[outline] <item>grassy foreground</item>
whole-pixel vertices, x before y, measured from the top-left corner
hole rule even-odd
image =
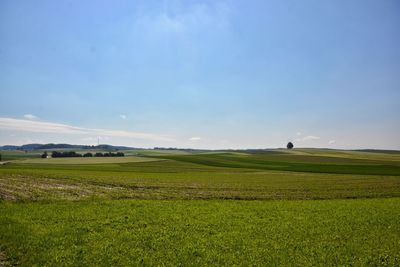
[[[291,151],[205,152],[135,151],[127,152],[131,157],[113,159],[109,162],[102,159],[39,159],[39,151],[25,155],[14,152],[4,156],[14,159],[0,167],[0,265],[39,266],[203,266],[207,265],[274,266],[400,266],[400,153],[375,151],[298,150]]]
[[[128,200],[110,201],[93,201],[42,203],[1,203],[0,208],[0,247],[10,258],[8,262],[12,263],[16,258],[21,266],[86,266],[90,265],[111,266],[157,265],[161,263],[168,266],[175,265],[227,265],[257,266],[276,265],[286,266],[373,265],[398,266],[400,262],[400,199],[303,201],[155,201],[132,201]]]

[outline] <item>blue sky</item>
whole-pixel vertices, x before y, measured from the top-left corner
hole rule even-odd
[[[400,2],[396,0],[301,1],[19,1],[3,0],[0,4],[0,144],[49,143],[96,144],[99,137],[102,143],[140,147],[249,148],[284,147],[289,140],[299,147],[361,148],[379,148],[400,149]]]

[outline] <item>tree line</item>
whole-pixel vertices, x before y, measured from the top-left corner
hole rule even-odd
[[[51,157],[54,158],[76,157],[123,157],[125,156],[124,153],[120,152],[115,153],[111,152],[104,152],[106,153],[97,152],[93,154],[94,153],[88,152],[83,154],[77,153],[74,151],[68,151],[62,152],[54,151],[51,153]],[[43,158],[47,158],[48,156],[48,154],[49,153],[45,152],[40,156]]]

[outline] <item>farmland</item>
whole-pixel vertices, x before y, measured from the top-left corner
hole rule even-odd
[[[382,265],[395,266],[400,264],[400,153],[395,151],[351,151],[308,149],[296,149],[291,151],[281,150],[234,151],[159,151],[149,150],[123,151],[128,156],[121,158],[74,158],[40,159],[38,150],[30,153],[10,152],[1,153],[8,163],[0,167],[0,262],[6,265],[18,264],[22,266],[42,265],[106,265],[244,265]]]

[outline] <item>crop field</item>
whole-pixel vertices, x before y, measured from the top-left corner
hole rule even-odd
[[[21,159],[20,163],[27,164],[69,164],[67,165],[76,164],[94,164],[117,163],[140,162],[156,161],[157,159],[133,156],[128,156],[126,157],[122,157],[118,158],[114,157],[97,157],[67,158],[48,158],[44,159],[40,158],[33,158],[22,160]]]
[[[7,163],[0,166],[0,265],[11,266],[145,266],[166,265],[201,266],[208,265],[275,266],[366,266],[400,266],[400,151],[348,151],[313,149],[296,149],[291,151],[282,150],[230,151],[160,151],[146,150],[124,151],[127,157],[115,158],[70,158],[40,159],[40,152],[0,152]]]

